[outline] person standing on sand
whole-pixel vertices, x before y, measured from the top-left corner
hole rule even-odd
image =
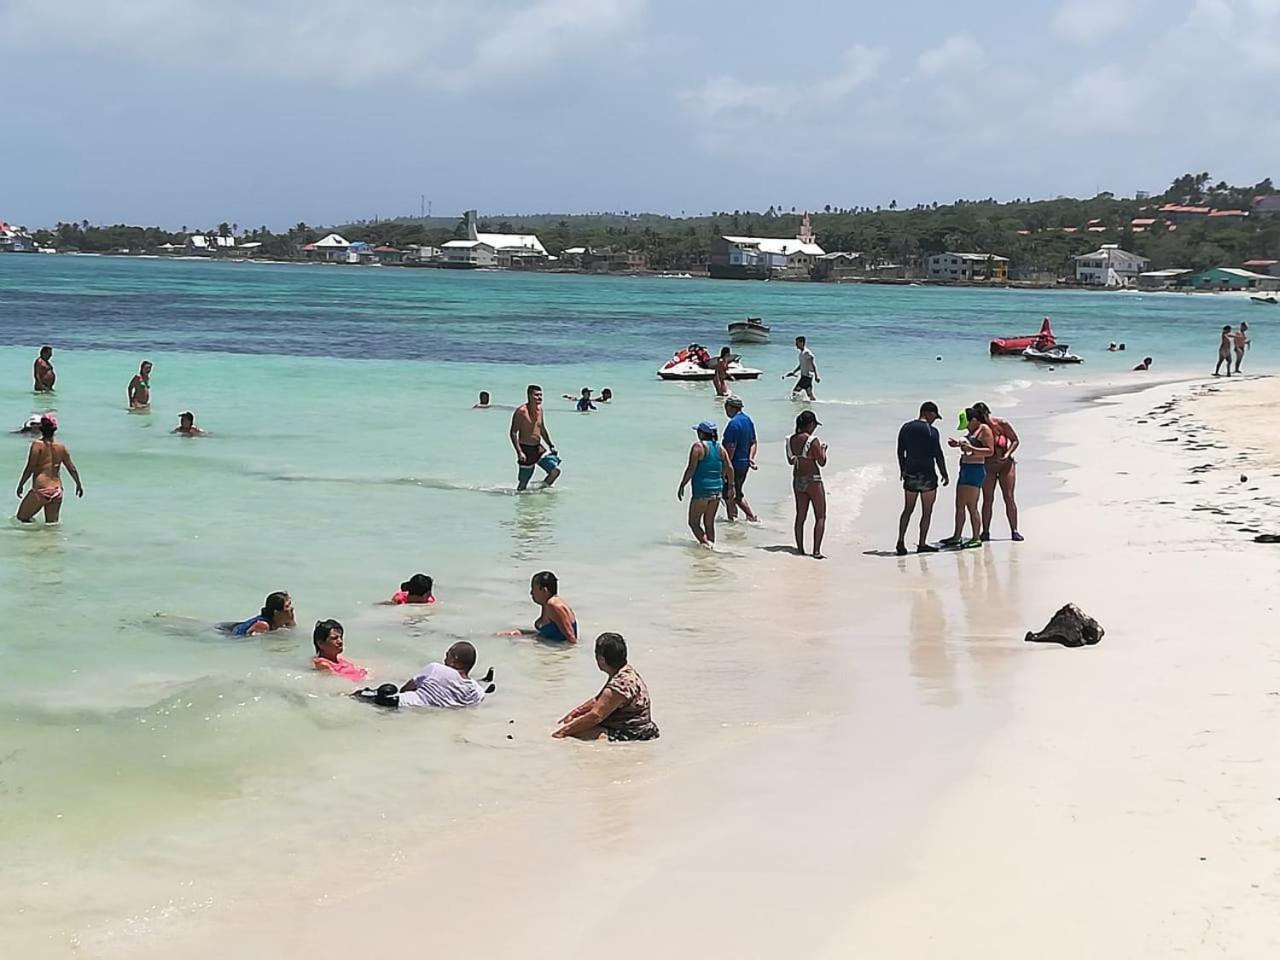
[[[686,487],[692,483],[692,493],[688,510],[688,526],[700,545],[711,548],[716,544],[715,521],[721,497],[733,482],[732,465],[717,441],[717,427],[710,421],[703,421],[693,428],[699,436],[690,449],[687,465],[679,485],[677,495],[678,500],[683,501]]]
[[[512,418],[509,436],[517,455],[518,469],[518,491],[525,491],[537,465],[546,473],[544,487],[551,487],[561,474],[560,460],[545,424],[542,387],[530,384],[527,388],[527,402],[516,409]]]
[[[65,465],[75,482],[77,497],[83,497],[84,491],[79,474],[65,445],[53,439],[58,427],[57,417],[47,413],[40,421],[41,439],[32,442],[25,467],[17,488],[17,496],[23,498],[15,515],[21,523],[31,523],[37,513],[43,511],[46,524],[59,523],[63,495],[60,468]],[[32,480],[31,491],[24,496],[23,491],[28,479]]]
[[[752,510],[744,495],[744,486],[750,471],[756,469],[757,439],[754,424],[743,409],[743,401],[737,395],[730,395],[725,402],[725,414],[729,419],[725,428],[722,445],[725,454],[732,466],[733,477],[731,488],[726,488],[725,497],[728,519],[735,522],[739,508],[750,522],[758,522],[758,518]]]
[[[150,402],[150,390],[149,377],[154,365],[148,360],[144,360],[141,364],[138,373],[131,380],[128,387],[128,400],[130,410],[144,410],[149,408]]]
[[[784,379],[800,374],[792,392],[793,401],[799,393],[803,392],[809,401],[814,401],[813,384],[820,383],[821,379],[817,372],[815,359],[813,354],[807,347],[807,342],[805,336],[797,336],[794,343],[799,353],[797,367],[788,373],[783,375]]]
[[[939,473],[943,485],[950,483],[938,431],[933,425],[940,417],[937,405],[931,401],[921,404],[918,418],[901,426],[897,443],[897,457],[904,494],[904,507],[900,517],[896,554],[906,556],[905,536],[918,499],[921,505],[921,515],[917,553],[937,552],[937,548],[927,543],[931,517],[937,493]]]
[[[1234,339],[1231,326],[1227,325],[1222,328],[1217,362],[1213,376],[1220,376],[1221,365],[1226,364],[1226,374],[1229,378],[1232,373]]]
[[[34,391],[40,393],[53,391],[56,381],[56,373],[51,362],[54,349],[49,345],[45,345],[40,348],[39,354],[34,363],[33,373]]]
[[[1235,359],[1235,371],[1237,374],[1241,373],[1241,365],[1247,348],[1250,342],[1247,335],[1248,331],[1248,323],[1242,321],[1238,332],[1233,335],[1233,340]]]
[[[796,513],[794,525],[794,533],[797,555],[805,556],[804,531],[810,506],[814,513],[814,544],[812,556],[816,559],[824,559],[821,548],[824,535],[827,503],[821,468],[827,464],[828,447],[812,435],[820,423],[812,411],[806,410],[797,417],[795,433],[786,440],[786,460],[793,468],[793,487]]]
[[[990,533],[996,486],[1000,488],[1013,542],[1021,542],[1025,539],[1018,529],[1018,510],[1015,499],[1017,467],[1014,455],[1020,444],[1019,436],[1008,420],[992,416],[986,402],[976,402],[972,408],[978,415],[979,420],[991,428],[994,442],[993,452],[985,463],[986,472],[984,480],[981,512],[982,528],[980,539],[985,542],[990,540]]]
[[[948,440],[948,446],[961,449],[960,469],[956,489],[955,520],[955,532],[951,536],[939,542],[942,547],[981,547],[979,501],[986,476],[985,461],[995,448],[992,428],[982,421],[976,411],[970,408],[965,410],[962,422],[968,436],[958,441],[953,438]],[[973,536],[968,541],[962,537],[966,513],[970,520]]]
[[[730,348],[726,345],[721,351],[715,363],[713,375],[713,384],[717,397],[725,397],[729,395],[728,378],[729,380],[728,369],[732,359]]]

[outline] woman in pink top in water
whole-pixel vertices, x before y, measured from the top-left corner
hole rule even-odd
[[[437,601],[433,594],[433,580],[430,576],[420,573],[412,576],[409,580],[402,583],[399,591],[394,594],[389,603],[397,605],[416,604],[433,604]]]
[[[354,682],[363,681],[368,675],[368,670],[364,667],[356,664],[342,656],[344,645],[344,631],[340,622],[331,619],[317,621],[313,633],[313,639],[316,655],[313,659],[313,666],[318,670],[325,670]]]

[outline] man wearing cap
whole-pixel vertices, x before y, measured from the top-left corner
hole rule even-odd
[[[193,412],[185,411],[179,414],[179,424],[170,432],[172,433],[195,437],[206,435],[206,431],[195,425]]]
[[[897,443],[897,457],[904,493],[904,506],[900,519],[896,552],[900,557],[908,553],[905,543],[906,532],[918,499],[922,507],[917,553],[937,552],[937,548],[930,546],[927,540],[940,472],[943,485],[949,484],[945,458],[942,450],[938,430],[932,425],[940,416],[937,405],[931,401],[921,404],[918,418],[901,426]]]
[[[733,483],[732,469],[717,440],[717,427],[713,422],[704,420],[694,427],[698,437],[691,447],[686,468],[678,488],[677,499],[683,500],[686,487],[692,484],[692,494],[688,511],[688,525],[698,542],[705,547],[715,547],[715,519],[721,496],[727,486]]]
[[[746,500],[743,491],[749,471],[756,468],[757,441],[754,423],[743,410],[743,400],[736,395],[731,395],[725,399],[725,414],[729,418],[724,431],[722,447],[731,464],[733,473],[732,487],[725,490],[725,499],[728,519],[735,522],[739,508],[748,521],[757,522],[758,518]]]

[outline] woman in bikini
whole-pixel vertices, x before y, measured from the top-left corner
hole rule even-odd
[[[18,508],[17,520],[28,524],[43,509],[46,524],[59,522],[63,493],[60,472],[61,466],[65,465],[75,482],[77,497],[82,497],[84,492],[78,472],[66,447],[53,439],[58,427],[57,418],[50,413],[40,419],[41,439],[34,441],[30,448],[27,463],[17,488],[17,495],[23,498]],[[31,489],[24,497],[23,491],[28,479],[33,480]]]
[[[828,447],[812,435],[819,423],[814,412],[806,410],[796,418],[796,432],[786,440],[787,462],[793,466],[793,488],[796,510],[794,531],[797,555],[805,555],[804,532],[810,505],[814,513],[814,541],[812,557],[823,560],[821,549],[824,534],[827,502],[820,469],[827,464]]]
[[[130,410],[139,411],[148,411],[150,404],[150,390],[149,377],[154,365],[149,361],[143,361],[138,372],[131,380],[128,387],[128,400]]]
[[[965,410],[966,436],[962,440],[948,439],[948,446],[961,449],[960,468],[956,486],[955,531],[952,536],[940,541],[940,545],[947,547],[981,547],[979,501],[987,472],[985,464],[994,449],[994,434],[992,428],[981,419],[981,414],[972,407]],[[973,537],[967,540],[963,539],[963,529],[966,513],[970,519]]]
[[[1018,510],[1015,498],[1017,468],[1014,453],[1020,445],[1020,439],[1016,431],[1008,420],[992,416],[988,406],[983,402],[978,402],[971,407],[978,415],[980,420],[992,429],[994,440],[994,451],[985,463],[986,471],[983,488],[981,514],[982,526],[981,541],[989,541],[996,486],[1000,488],[1011,532],[1011,540],[1021,543],[1024,539],[1018,528]]]

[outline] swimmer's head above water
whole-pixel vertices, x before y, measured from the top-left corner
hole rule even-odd
[[[313,642],[317,656],[332,661],[343,653],[344,645],[344,629],[341,623],[333,619],[317,620],[313,630]]]
[[[295,625],[295,615],[291,597],[287,592],[277,591],[268,595],[260,612],[261,618],[266,621],[273,630],[282,627]]]
[[[400,585],[400,589],[411,599],[418,598],[429,598],[433,596],[433,578],[425,574],[417,573]]]
[[[475,665],[478,657],[476,649],[472,643],[465,641],[459,641],[450,646],[445,654],[444,665],[456,670],[466,676]]]
[[[542,571],[535,574],[531,580],[530,596],[535,603],[544,604],[558,593],[558,579],[552,571]]]
[[[490,403],[490,393],[487,391],[480,391],[479,394],[477,406],[482,407],[488,406]]]
[[[613,394],[611,389],[606,387],[601,390],[599,400],[606,402],[611,400]]]

